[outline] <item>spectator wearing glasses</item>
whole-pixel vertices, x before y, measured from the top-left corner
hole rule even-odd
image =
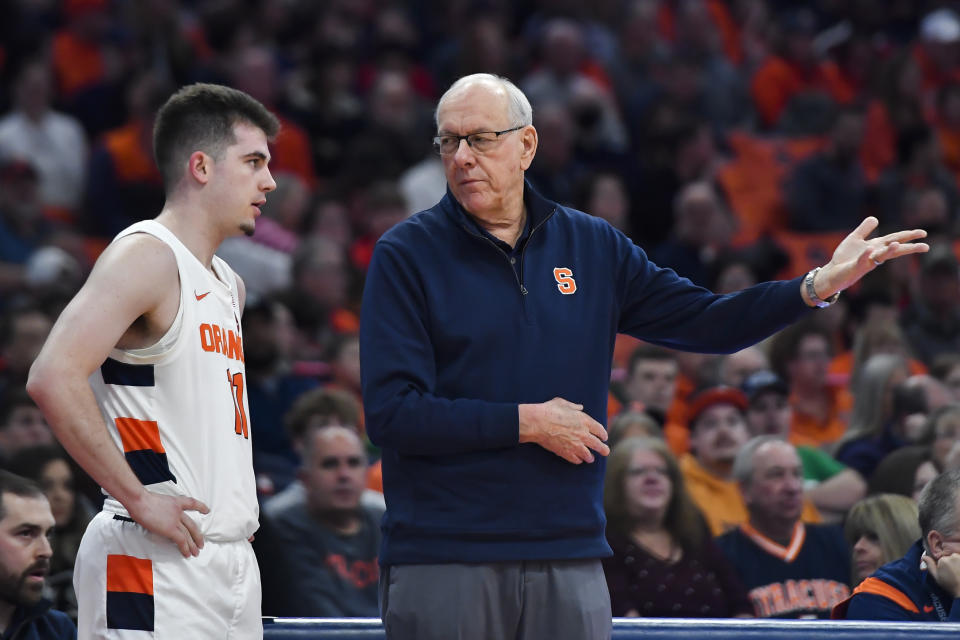
[[[828,264],[796,280],[761,284],[727,296],[715,295],[652,263],[631,240],[604,221],[544,199],[524,179],[539,145],[528,100],[511,82],[485,73],[459,79],[438,101],[436,144],[448,179],[448,193],[437,205],[394,226],[376,244],[367,276],[361,315],[360,346],[367,433],[382,450],[386,505],[381,552],[381,612],[388,638],[609,638],[612,612],[600,559],[609,555],[602,505],[606,405],[615,335],[619,331],[652,343],[692,351],[735,352],[784,327],[890,258],[926,250],[919,229],[868,239],[878,222],[869,217],[838,246]],[[475,607],[479,598],[488,603],[480,616]]]

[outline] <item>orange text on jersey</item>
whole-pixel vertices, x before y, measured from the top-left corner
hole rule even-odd
[[[236,333],[230,330],[219,327],[221,326],[204,323],[199,326],[201,347],[205,352],[217,352],[240,362],[244,362],[242,339]]]

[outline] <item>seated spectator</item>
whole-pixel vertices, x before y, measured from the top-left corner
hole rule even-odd
[[[20,158],[28,160],[38,172],[40,199],[44,206],[67,212],[76,212],[82,200],[87,165],[87,140],[81,123],[73,117],[52,109],[54,95],[53,80],[50,67],[45,60],[38,58],[24,63],[17,74],[14,91],[14,109],[0,120],[0,159]]]
[[[891,494],[907,497],[917,502],[922,491],[930,481],[940,473],[941,469],[933,457],[932,447],[924,445],[914,445],[900,448],[887,455],[877,466],[868,483],[868,495]],[[960,417],[960,412],[955,416]]]
[[[805,494],[827,520],[840,520],[851,506],[864,496],[867,484],[858,472],[841,464],[820,448],[803,445],[797,445],[796,450],[803,467]],[[743,389],[749,399],[745,415],[750,436],[770,435],[788,439],[792,413],[786,384],[771,371],[760,371],[748,377],[743,384]]]
[[[664,431],[665,436],[675,451],[678,447],[685,452],[688,446],[688,438],[683,425],[668,426],[668,416],[675,399],[677,378],[679,367],[674,353],[661,347],[647,344],[642,344],[633,351],[627,365],[625,378],[619,388],[619,400],[622,406],[644,412],[651,416]]]
[[[742,387],[747,379],[752,375],[761,371],[768,371],[770,367],[769,360],[763,349],[759,346],[751,346],[737,352],[720,357],[718,364],[718,380],[719,384],[735,387]]]
[[[710,286],[712,265],[720,250],[728,246],[733,230],[733,223],[728,213],[724,210],[721,200],[714,187],[707,181],[696,181],[685,186],[680,190],[675,203],[675,223],[670,237],[651,252],[651,257],[659,266],[671,268],[680,275],[703,287]]]
[[[55,608],[68,614],[75,622],[77,618],[77,601],[73,583],[73,571],[81,539],[94,513],[92,505],[75,488],[75,467],[66,452],[58,445],[39,445],[20,450],[10,461],[6,468],[12,472],[38,483],[49,501],[55,524],[52,541],[53,553],[50,559],[50,569],[47,584],[47,593]]]
[[[803,321],[785,329],[775,336],[771,344],[771,362],[776,372],[786,380],[791,391],[790,402],[793,412],[789,441],[796,445],[802,444],[817,447],[831,444],[840,438],[847,430],[847,421],[854,398],[845,387],[831,385],[827,373],[832,354],[830,333],[811,322]]]
[[[5,471],[0,471],[0,571],[5,583],[0,595],[0,633],[3,637],[27,640],[77,640],[77,629],[64,612],[51,610],[51,602],[43,597],[46,575],[49,569],[52,551],[48,537],[55,526],[49,503],[38,486],[30,481]]]
[[[910,307],[903,312],[902,319],[905,334],[915,355],[929,367],[938,354],[960,351],[960,267],[950,245],[942,244],[932,246],[930,251],[922,256],[918,296]]]
[[[960,622],[960,567],[954,537],[960,525],[960,470],[952,470],[943,473],[933,480],[922,493],[918,507],[921,537],[902,558],[883,566],[872,576],[863,581],[854,591],[853,595],[835,608],[832,618],[853,620],[938,621]]]
[[[631,202],[627,187],[622,176],[612,171],[597,171],[592,173],[581,183],[575,204],[577,209],[589,213],[594,216],[602,218],[619,230],[630,237],[629,220]]]
[[[325,617],[376,617],[378,613],[378,588],[379,570],[377,558],[381,535],[379,525],[381,512],[362,506],[361,501],[367,470],[367,460],[360,438],[353,429],[337,426],[310,428],[305,438],[300,478],[305,488],[304,498],[265,518],[255,540],[262,577],[264,599],[263,610],[266,615]]]
[[[852,507],[844,525],[844,534],[852,550],[852,586],[858,585],[882,566],[903,556],[920,536],[917,505],[912,499],[901,495],[879,494],[864,499]]]
[[[712,540],[702,516],[684,489],[683,477],[675,459],[660,439],[632,437],[622,441],[613,448],[607,464],[604,497],[604,506],[607,518],[607,538],[614,552],[613,557],[602,560],[614,616],[673,617],[710,617],[753,616],[753,609],[732,568]]]
[[[832,61],[817,59],[814,47],[814,37],[816,33],[816,19],[811,10],[805,7],[791,11],[781,21],[781,35],[774,44],[776,52],[765,59],[753,75],[750,92],[762,126],[767,129],[776,127],[789,109],[796,110],[804,104],[816,100],[826,106],[849,102],[854,96],[840,81],[838,70]]]
[[[49,221],[44,217],[42,207],[37,195],[38,173],[30,162],[18,159],[0,160],[0,263],[4,268],[4,274],[0,284],[0,290],[15,290],[27,285],[24,271],[32,255],[48,241],[53,229]],[[21,272],[13,271],[14,266],[20,266]]]
[[[897,355],[879,354],[872,357],[866,364],[856,386],[852,391],[856,399],[851,416],[848,432],[837,443],[835,456],[838,461],[857,470],[865,477],[870,477],[877,465],[887,454],[908,443],[906,434],[895,420],[893,403],[894,389],[906,380],[909,374],[906,361]]]
[[[292,258],[291,287],[275,297],[292,312],[297,329],[304,339],[305,357],[319,356],[320,346],[332,330],[340,330],[337,324],[345,321],[340,316],[351,316],[349,323],[354,325],[358,323],[354,314],[346,309],[352,273],[347,254],[342,247],[332,240],[319,236],[313,236],[302,242]]]
[[[30,367],[40,350],[52,326],[50,315],[37,306],[25,305],[9,308],[0,319],[0,391],[7,387],[24,387]]]
[[[952,402],[960,402],[960,353],[954,352],[949,352],[938,355],[934,360],[930,370],[931,375],[946,386],[950,394]]]
[[[540,194],[551,200],[569,206],[575,206],[576,186],[585,180],[589,170],[578,160],[575,147],[577,126],[569,107],[564,103],[547,103],[538,106],[534,114],[534,122],[539,135],[538,140],[537,155],[525,176]]]
[[[615,415],[610,421],[607,428],[608,437],[606,442],[611,449],[618,443],[629,438],[642,437],[663,439],[663,435],[660,427],[654,419],[644,412],[627,410]]]
[[[282,109],[277,109],[277,103],[283,99],[277,61],[278,54],[266,46],[251,44],[234,50],[228,58],[230,86],[245,92],[262,103],[276,115],[281,124],[280,131],[270,146],[272,155],[271,170],[275,172],[286,171],[297,175],[308,185],[313,186],[316,179],[308,134],[300,125],[287,117]]]
[[[879,209],[878,214],[883,222],[895,226],[909,222],[936,221],[928,212],[921,212],[912,208],[919,203],[907,201],[917,189],[934,188],[945,201],[947,218],[952,220],[960,202],[956,179],[942,162],[942,155],[935,132],[925,123],[898,130],[896,142],[896,165],[885,170],[880,176],[875,187],[875,201]],[[939,236],[946,230],[942,225],[935,225],[933,232]],[[934,202],[921,203],[929,206]]]
[[[747,589],[758,616],[784,618],[828,617],[833,606],[849,596],[849,553],[840,531],[831,525],[805,525],[801,520],[803,504],[801,463],[792,444],[773,436],[760,436],[746,443],[737,455],[734,472],[749,513],[749,521],[718,538],[717,543],[733,564]]]
[[[691,452],[680,459],[680,465],[689,493],[705,517],[713,535],[718,535],[748,520],[748,512],[733,475],[734,460],[749,436],[743,411],[747,408],[747,398],[740,390],[728,387],[714,387],[703,390],[693,398],[690,408]],[[820,522],[820,515],[811,503],[804,501],[802,507],[805,521]]]
[[[845,230],[856,226],[862,218],[866,200],[867,187],[865,175],[858,156],[864,132],[864,115],[859,109],[846,108],[838,111],[830,128],[825,148],[797,165],[788,179],[785,190],[790,219],[789,228],[795,231],[812,232],[825,232]]]
[[[37,445],[50,445],[56,441],[42,413],[22,386],[6,389],[0,396],[0,460],[9,460],[25,448]]]
[[[960,407],[960,403],[953,403],[935,410],[928,417],[927,438],[931,443],[931,456],[934,463],[941,470],[946,469],[949,461],[960,447]]]
[[[283,429],[282,418],[302,393],[318,386],[319,382],[315,377],[300,375],[292,367],[295,346],[292,339],[292,322],[289,311],[280,303],[266,299],[249,300],[242,319],[244,338],[244,358],[246,366],[247,392],[251,424],[257,425],[257,435],[254,441],[254,468],[259,468],[268,457],[280,462],[285,459],[291,468],[295,465],[297,458]]]
[[[111,238],[132,223],[144,219],[150,212],[162,210],[164,202],[162,177],[153,159],[153,128],[155,115],[172,91],[156,72],[144,72],[132,81],[127,92],[128,119],[124,124],[105,132],[92,151],[89,163],[89,172],[85,196],[85,228],[90,233]]]
[[[287,436],[298,459],[303,460],[307,437],[312,429],[328,426],[339,426],[346,427],[360,433],[359,426],[361,407],[356,398],[346,391],[329,388],[321,388],[308,391],[299,396],[284,417],[284,425]],[[284,489],[264,502],[262,510],[265,515],[274,515],[292,504],[300,502],[304,499],[304,485],[298,478],[283,483]],[[361,499],[364,506],[379,510],[381,514],[386,509],[382,492],[382,479],[379,460],[369,468],[367,480],[368,490],[363,493]]]
[[[833,384],[855,386],[858,375],[871,356],[881,353],[897,355],[907,360],[911,375],[926,373],[926,367],[919,361],[911,357],[909,346],[895,318],[888,320],[865,320],[855,332],[852,349],[838,355],[831,361],[828,374]]]
[[[915,389],[920,391],[924,399],[927,411],[934,411],[952,402],[952,395],[947,387],[941,382],[929,374],[913,374],[902,385],[908,389]]]

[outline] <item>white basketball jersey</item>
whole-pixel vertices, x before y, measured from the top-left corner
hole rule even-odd
[[[214,255],[211,273],[166,227],[155,221],[143,221],[126,228],[113,241],[137,232],[147,233],[165,242],[175,254],[180,280],[180,309],[171,327],[154,346],[133,350],[114,349],[99,370],[90,375],[90,383],[111,435],[140,481],[152,492],[193,497],[208,505],[210,513],[189,512],[206,538],[216,541],[247,539],[258,528],[258,512],[249,425],[242,337],[236,275],[223,260]],[[127,516],[120,503],[108,496],[104,509]]]

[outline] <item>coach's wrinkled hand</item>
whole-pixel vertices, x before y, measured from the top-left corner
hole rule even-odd
[[[604,442],[607,438],[607,433],[603,426],[584,412],[582,405],[573,403],[561,398],[556,398],[544,403],[519,405],[519,443],[532,442],[574,464],[594,461],[594,452],[604,456],[609,454],[610,449]]]

